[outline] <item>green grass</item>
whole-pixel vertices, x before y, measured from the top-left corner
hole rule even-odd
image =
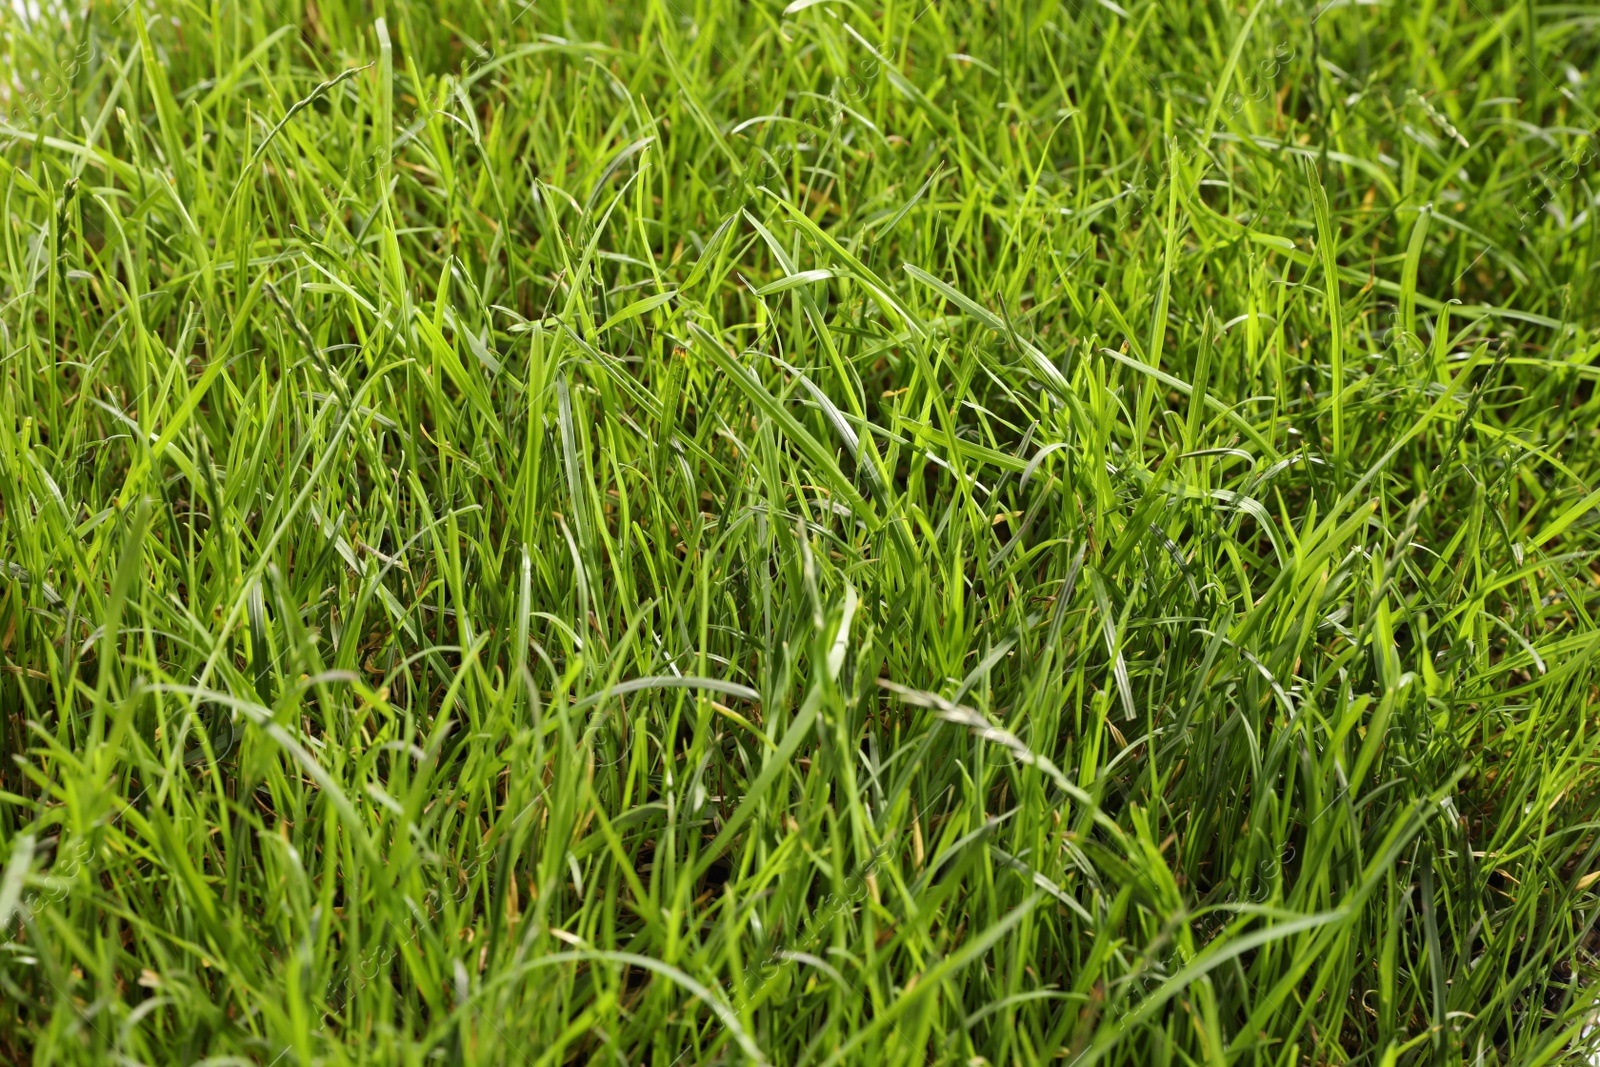
[[[852,1064],[1401,1065],[1586,1063],[1595,996],[1600,857],[1600,220],[1594,155],[1600,6],[1547,2],[1118,4],[687,0],[402,3],[98,1],[4,21],[0,169],[0,1061],[45,1063]]]

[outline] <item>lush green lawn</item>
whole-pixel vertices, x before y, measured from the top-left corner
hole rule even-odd
[[[1600,909],[1600,395],[1600,221],[1594,155],[1600,6],[1542,0],[1181,4],[651,0],[350,4],[342,0],[94,1],[5,19],[0,157],[0,1061],[24,1063],[903,1064],[1531,1064],[1585,1062]]]

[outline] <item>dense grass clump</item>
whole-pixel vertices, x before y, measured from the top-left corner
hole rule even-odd
[[[19,1063],[902,1064],[1346,1065],[1585,1063],[1594,1009],[1600,869],[1600,218],[1595,151],[1600,8],[1548,2],[1252,3],[683,0],[90,2],[5,16],[0,150],[0,1060]]]

